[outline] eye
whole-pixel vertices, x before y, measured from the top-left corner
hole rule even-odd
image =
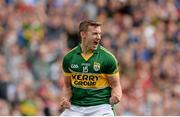
[[[101,36],[101,33],[93,33],[93,35]]]

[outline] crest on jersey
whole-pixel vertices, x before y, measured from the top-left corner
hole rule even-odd
[[[99,71],[100,69],[100,63],[94,62],[93,68],[95,71]]]

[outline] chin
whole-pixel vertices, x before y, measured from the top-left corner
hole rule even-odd
[[[92,50],[96,50],[98,46],[94,46],[92,49]]]

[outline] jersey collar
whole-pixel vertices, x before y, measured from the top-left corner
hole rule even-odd
[[[83,53],[82,52],[82,48],[81,50],[80,42],[77,47],[76,53],[77,52],[79,54]],[[96,50],[94,50],[94,52],[92,53],[97,54],[99,53],[100,45],[99,43],[98,46]]]

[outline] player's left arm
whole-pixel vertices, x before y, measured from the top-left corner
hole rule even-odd
[[[111,96],[109,101],[110,101],[111,104],[115,104],[119,103],[122,96],[122,90],[120,82],[120,77],[119,70],[120,72],[119,67],[120,69],[119,64],[116,58],[112,55],[111,55],[107,57],[109,57],[109,59],[106,59],[106,67],[107,79],[109,83],[111,88],[112,88],[111,92]]]
[[[122,95],[122,90],[120,82],[120,76],[118,71],[117,73],[111,76],[112,75],[108,76],[108,80],[111,87],[112,88],[110,100],[109,99],[110,103],[111,104],[116,104],[120,102]]]

